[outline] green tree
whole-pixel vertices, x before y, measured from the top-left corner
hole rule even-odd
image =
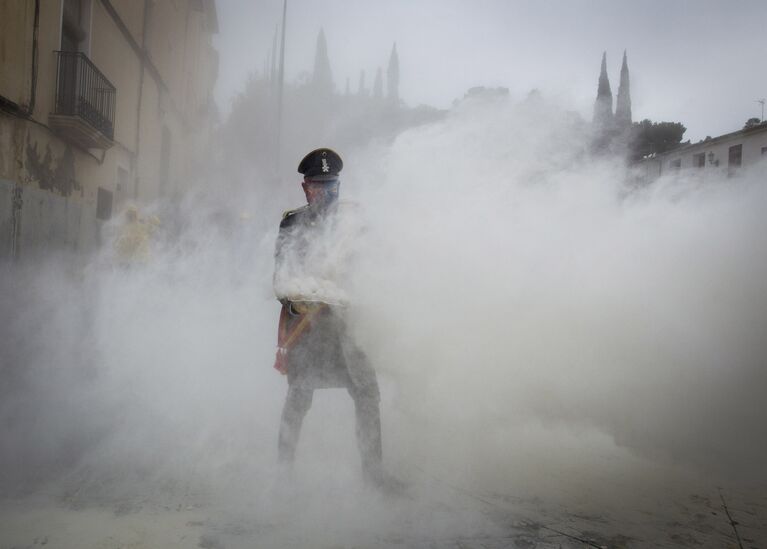
[[[679,146],[686,131],[686,127],[682,123],[676,122],[653,122],[647,119],[645,119],[632,125],[631,138],[631,154],[632,160],[636,161],[650,154],[658,154],[666,152]]]

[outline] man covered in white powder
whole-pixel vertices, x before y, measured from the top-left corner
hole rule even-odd
[[[324,388],[346,388],[354,401],[356,412],[356,431],[365,481],[379,487],[389,488],[398,483],[384,472],[382,465],[381,421],[379,408],[380,394],[376,375],[363,351],[350,339],[344,314],[345,294],[336,286],[333,276],[340,258],[333,253],[338,240],[344,238],[343,231],[339,231],[339,174],[343,166],[342,158],[331,149],[321,148],[306,154],[297,169],[304,177],[302,185],[308,205],[285,213],[280,224],[275,256],[275,291],[282,306],[279,322],[278,345],[275,368],[288,377],[288,391],[281,419],[278,448],[280,462],[289,465],[293,463],[302,422],[311,405],[314,390]]]

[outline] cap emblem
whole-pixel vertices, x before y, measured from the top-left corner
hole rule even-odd
[[[327,173],[330,171],[330,167],[328,163],[326,158],[322,158],[321,160],[322,164],[321,168],[323,173]]]

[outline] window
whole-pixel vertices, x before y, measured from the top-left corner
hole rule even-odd
[[[670,160],[669,164],[670,168],[675,169],[680,169],[681,167],[681,158],[678,159]]]
[[[698,168],[704,168],[705,166],[705,162],[706,158],[705,153],[701,153],[697,154],[693,154],[693,161],[692,163],[693,167]]]
[[[97,200],[96,217],[101,220],[108,220],[111,218],[112,208],[113,193],[99,186],[97,196]]]
[[[742,144],[738,144],[733,146],[729,148],[728,157],[728,166],[731,168],[736,168],[741,166],[742,162]]]
[[[742,144],[740,144],[729,147],[728,154],[728,170],[730,174],[734,173],[742,164]]]
[[[88,36],[88,32],[90,25],[90,14],[91,0],[64,0],[62,14],[61,51],[79,51],[87,54],[89,49]]]
[[[732,146],[728,148],[728,176],[732,176],[735,174],[742,164],[742,144]]]
[[[63,5],[62,22],[61,49],[64,51],[79,51],[80,43],[85,39],[85,33],[81,26],[82,8],[81,0],[65,0]]]

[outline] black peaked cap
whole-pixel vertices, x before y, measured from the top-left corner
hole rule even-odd
[[[337,176],[343,167],[343,162],[340,156],[333,150],[326,148],[319,148],[307,154],[300,162],[297,171],[307,177],[315,177],[322,176],[333,177]]]

